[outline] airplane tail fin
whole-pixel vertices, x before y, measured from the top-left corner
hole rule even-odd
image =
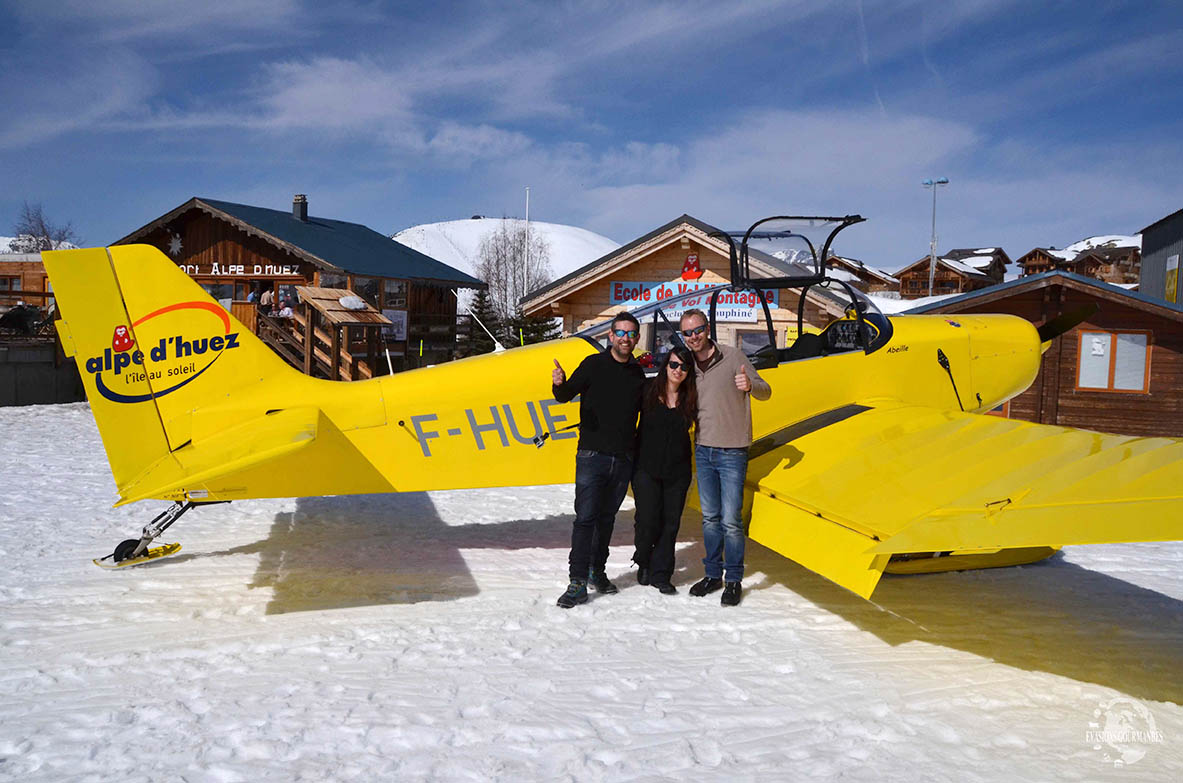
[[[62,318],[58,331],[67,354],[75,357],[115,480],[122,493],[140,474],[190,441],[193,436],[192,412],[200,404],[266,393],[266,382],[281,378],[293,384],[310,381],[285,363],[157,249],[144,244],[103,248],[44,252],[43,259]]]

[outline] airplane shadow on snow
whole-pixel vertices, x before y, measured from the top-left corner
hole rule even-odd
[[[1183,601],[1068,562],[1060,555],[1030,566],[942,574],[883,577],[870,603],[749,539],[746,560],[748,593],[780,585],[894,646],[916,641],[957,649],[1019,669],[1041,671],[1111,688],[1139,698],[1183,705]],[[426,492],[359,496],[300,498],[295,512],[277,514],[267,539],[217,554],[260,553],[260,562],[251,586],[273,588],[268,614],[389,604],[452,600],[474,595],[480,591],[461,553],[465,549],[569,549],[572,515],[469,525],[445,525]],[[674,582],[683,592],[701,576],[701,536],[698,513],[688,508],[682,519]],[[632,546],[633,514],[623,510],[617,518],[612,547]],[[609,574],[624,591],[637,587],[632,569],[622,572],[610,562]],[[559,591],[566,574],[555,573],[555,588]]]
[[[1028,566],[913,576],[885,575],[873,596],[873,603],[865,601],[812,572],[749,540],[746,560],[749,574],[761,571],[768,578],[760,587],[780,584],[894,646],[915,640],[959,650],[1023,670],[1044,672],[1108,687],[1139,698],[1183,705],[1183,601],[1071,563],[1061,555]]]
[[[277,514],[266,539],[203,557],[230,554],[259,554],[260,560],[250,587],[270,587],[274,594],[267,607],[268,614],[365,606],[451,600],[478,594],[480,590],[461,553],[465,549],[505,549],[543,548],[565,550],[569,549],[573,514],[536,519],[462,525],[445,524],[427,493],[411,493],[298,498],[295,512]],[[631,543],[631,514],[621,513],[612,545]],[[555,573],[555,590],[561,591],[567,574]]]

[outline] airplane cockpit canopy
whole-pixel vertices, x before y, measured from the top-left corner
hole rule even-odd
[[[649,361],[655,367],[661,356],[682,342],[678,327],[679,317],[688,309],[695,308],[709,313],[710,336],[717,341],[718,308],[742,297],[747,304],[759,304],[766,336],[761,345],[744,344],[743,349],[758,369],[775,366],[781,363],[860,350],[868,354],[887,344],[892,332],[891,322],[866,295],[841,277],[828,275],[824,261],[831,257],[830,249],[836,236],[844,229],[865,220],[860,216],[778,216],[762,219],[743,231],[714,232],[711,237],[726,242],[730,255],[730,283],[671,296],[632,311],[642,324],[652,323],[649,346],[640,346],[650,352]],[[767,293],[772,290],[797,290],[796,340],[784,348],[778,348]],[[820,333],[806,332],[805,320],[806,295],[812,290],[842,305],[845,315],[827,325]],[[604,338],[612,322],[606,320],[578,333],[584,337]],[[763,269],[761,277],[752,275],[753,262]],[[767,276],[770,269],[779,274]]]

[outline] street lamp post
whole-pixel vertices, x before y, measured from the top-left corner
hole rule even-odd
[[[944,177],[933,179],[927,179],[922,182],[923,186],[932,190],[933,196],[932,219],[932,227],[930,245],[930,263],[928,283],[928,295],[932,297],[933,291],[936,257],[937,237],[935,229],[936,222],[936,201],[937,191],[940,186],[949,185],[949,180]]]
[[[529,194],[530,188],[526,186],[525,191],[525,248],[523,269],[522,298],[528,293],[529,275]]]

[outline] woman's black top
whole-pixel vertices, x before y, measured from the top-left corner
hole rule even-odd
[[[638,434],[638,467],[654,477],[667,480],[688,477],[691,473],[691,443],[689,434],[690,422],[676,409],[671,409],[659,402],[654,408],[642,409]]]

